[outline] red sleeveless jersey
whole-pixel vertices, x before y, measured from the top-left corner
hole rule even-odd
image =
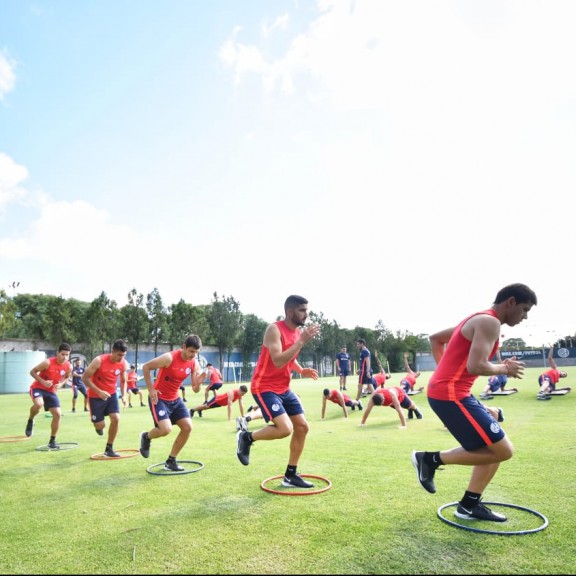
[[[58,364],[57,357],[51,357],[49,360],[49,366],[38,374],[43,379],[52,381],[53,383],[49,390],[51,392],[56,392],[56,386],[64,377],[69,370],[71,365],[70,362],[66,361],[62,364]],[[48,390],[45,386],[41,385],[38,381],[34,380],[30,388],[33,389]]]
[[[188,361],[183,360],[181,350],[176,350],[169,353],[172,355],[172,361],[170,365],[159,370],[154,386],[162,400],[173,401],[179,397],[179,390],[183,381],[194,372],[196,363],[195,359]]]
[[[379,388],[374,392],[383,396],[383,406],[388,406],[392,405],[392,396],[390,392],[393,389],[396,393],[397,398],[400,403],[405,399],[405,393],[403,389],[399,387],[392,387],[390,388]]]
[[[265,392],[274,392],[278,394],[283,394],[289,389],[291,378],[291,373],[298,354],[289,362],[281,368],[277,368],[273,363],[268,348],[262,345],[261,351],[251,383],[251,393],[258,394]],[[287,325],[285,321],[279,321],[275,323],[280,331],[282,352],[289,348],[300,339],[301,334],[298,328],[291,330]]]
[[[462,335],[462,326],[472,317],[481,314],[487,314],[497,319],[495,312],[490,309],[472,314],[463,320],[455,329],[448,343],[438,366],[429,381],[427,392],[428,397],[439,400],[459,400],[470,395],[470,390],[478,376],[468,372],[466,366],[472,342]],[[499,345],[499,339],[497,339],[489,358],[495,355]]]
[[[127,369],[128,365],[124,358],[118,362],[112,362],[110,358],[112,354],[104,354],[100,356],[101,365],[91,377],[92,382],[100,389],[110,394],[115,394],[119,377],[121,373]],[[88,398],[98,398],[98,394],[89,387],[88,388]]]

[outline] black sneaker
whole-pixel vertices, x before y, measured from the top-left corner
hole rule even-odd
[[[498,408],[498,416],[497,421],[499,422],[503,422],[504,420],[503,412],[501,408]]]
[[[131,403],[129,403],[128,406],[130,408],[132,408],[133,407]]]
[[[237,434],[237,456],[241,463],[246,466],[249,464],[249,460],[250,450],[252,442],[250,440],[250,433],[244,430],[240,430]]]
[[[183,402],[186,403],[187,403],[187,399],[183,398]]]
[[[203,417],[203,410],[199,410],[198,413],[198,417],[201,418]]]
[[[148,458],[150,454],[150,447],[151,441],[149,437],[148,436],[146,431],[145,431],[141,433],[140,442],[140,450],[139,450],[141,454],[144,458]]]
[[[88,412],[89,411],[88,408],[84,408],[84,412]]]
[[[104,453],[104,456],[108,458],[118,458],[121,456],[111,448],[110,449],[106,449]]]
[[[433,480],[436,470],[424,462],[424,452],[420,451],[412,451],[412,462],[417,472],[418,481],[424,489],[430,493],[435,493],[436,491]]]
[[[140,404],[141,407],[145,407],[145,405],[142,401]]]
[[[100,436],[103,436],[104,432],[104,430],[102,429],[95,429],[96,433]]]
[[[539,392],[537,396],[537,399],[540,400],[549,400],[551,399],[551,395],[552,394]]]
[[[252,412],[250,411],[255,410],[255,406],[251,405],[250,405],[247,410],[247,413]]]
[[[190,418],[193,418],[194,416],[195,411],[194,409],[190,409]]]
[[[73,413],[77,412],[76,411],[76,409],[74,408],[70,411]]]
[[[60,446],[54,441],[52,441],[48,443],[48,448],[51,450],[59,450],[60,448]]]
[[[177,472],[181,472],[185,470],[183,467],[179,466],[176,460],[167,460],[164,465],[164,470],[168,471]]]
[[[358,401],[358,409],[359,411],[363,410],[363,405],[361,401]]]
[[[25,435],[28,437],[32,436],[33,432],[33,428],[34,424],[33,420],[28,420],[25,431]]]
[[[414,410],[410,409],[408,411],[408,419],[413,419],[414,415],[413,411]]]
[[[508,520],[504,515],[494,512],[480,502],[470,510],[463,507],[460,503],[454,513],[454,515],[459,518],[469,520],[484,520],[498,522],[504,522]]]
[[[419,413],[416,413],[417,420],[418,419],[422,419],[423,417],[423,415],[422,414],[418,412]]]
[[[489,400],[493,399],[493,395],[489,394],[481,393],[479,397],[483,400]]]
[[[352,405],[351,407],[351,411],[355,411],[356,407],[356,405]]]
[[[298,474],[289,477],[285,475],[282,481],[282,486],[286,487],[307,488],[313,488],[315,485],[305,480]]]

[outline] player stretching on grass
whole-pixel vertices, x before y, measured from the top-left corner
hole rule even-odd
[[[303,408],[297,395],[290,388],[291,374],[294,370],[303,377],[318,379],[317,370],[310,368],[304,368],[297,362],[297,358],[303,347],[319,333],[320,328],[317,324],[303,328],[308,315],[308,301],[301,296],[291,295],[284,303],[285,319],[268,325],[263,338],[263,343],[251,384],[251,391],[256,402],[261,409],[266,422],[273,422],[274,426],[266,426],[254,432],[242,429],[237,432],[237,457],[243,465],[248,465],[251,445],[258,440],[273,440],[291,436],[289,462],[281,485],[302,488],[312,488],[313,484],[304,480],[297,472],[297,466],[303,450],[309,427]]]
[[[515,326],[527,318],[528,312],[538,302],[535,293],[524,284],[510,284],[498,292],[491,308],[468,316],[457,326],[430,335],[432,353],[438,366],[430,379],[427,389],[428,400],[431,407],[461,446],[450,450],[430,452],[413,451],[412,460],[421,486],[430,493],[435,493],[434,477],[436,469],[443,465],[459,464],[473,467],[469,484],[455,512],[456,517],[467,519],[480,519],[501,522],[506,521],[506,517],[492,511],[481,502],[482,494],[496,473],[501,462],[510,459],[513,454],[513,446],[493,415],[470,392],[477,377],[503,374],[515,378],[522,378],[525,364],[512,357],[499,364],[493,364],[489,360],[495,353],[498,347],[501,325]]]

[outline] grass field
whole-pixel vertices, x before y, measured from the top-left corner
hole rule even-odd
[[[442,450],[457,445],[429,409],[424,393],[412,397],[424,413],[424,420],[409,420],[407,430],[400,430],[394,410],[375,407],[364,428],[358,427],[361,414],[353,411],[347,421],[338,407],[329,403],[325,421],[320,420],[322,389],[338,387],[336,378],[294,381],[292,387],[302,397],[311,429],[299,468],[300,473],[328,477],[333,487],[320,495],[292,497],[268,494],[259,487],[264,479],[284,473],[288,455],[288,439],[254,444],[248,468],[237,461],[235,421],[226,421],[226,408],[205,411],[203,419],[194,418],[194,432],[179,458],[200,461],[206,466],[197,473],[166,478],[147,474],[146,467],[166,459],[175,434],[152,442],[151,456],[147,461],[140,456],[114,461],[94,461],[89,456],[104,451],[105,439],[96,435],[85,412],[71,413],[71,390],[59,392],[64,413],[58,442],[79,442],[78,448],[63,452],[38,452],[35,448],[48,443],[50,419],[39,413],[31,440],[0,444],[0,494],[2,505],[0,573],[11,574],[575,574],[574,497],[576,487],[576,442],[573,418],[576,392],[546,401],[536,401],[538,368],[528,369],[522,381],[513,381],[520,393],[486,402],[504,408],[503,426],[517,449],[514,458],[504,463],[484,496],[486,501],[507,503],[530,508],[546,516],[550,526],[532,534],[505,536],[475,533],[450,526],[436,517],[439,506],[461,499],[471,469],[452,465],[436,474],[437,493],[431,496],[419,486],[410,459],[412,449]],[[0,436],[23,434],[31,401],[26,394],[1,396]],[[149,409],[123,409],[115,449],[138,449],[140,431],[151,427]],[[515,531],[532,530],[541,523],[537,517],[514,509],[503,509],[511,520],[495,527]],[[188,389],[188,407],[202,402],[204,390],[196,396]],[[576,369],[568,369],[569,377],[561,385],[576,385]],[[487,380],[480,377],[473,391],[478,394]],[[397,385],[401,375],[395,373],[387,385]],[[425,385],[431,373],[423,373],[418,384]],[[247,394],[245,408],[252,402]]]

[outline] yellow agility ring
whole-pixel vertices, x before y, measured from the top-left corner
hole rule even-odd
[[[23,435],[18,435],[14,436],[4,436],[0,437],[0,443],[20,442],[29,440],[31,437]]]
[[[332,484],[329,479],[318,475],[300,474],[301,478],[308,478],[320,480],[323,485],[317,488],[309,489],[294,488],[279,486],[275,488],[270,487],[268,484],[278,479],[282,479],[285,475],[279,475],[268,478],[263,481],[260,486],[262,490],[273,494],[287,496],[302,496],[318,494],[325,492],[331,488]]]
[[[121,449],[114,451],[120,455],[117,457],[109,457],[104,454],[106,453],[101,453],[93,454],[90,458],[93,460],[117,460],[129,458],[133,457],[139,454],[139,449]]]

